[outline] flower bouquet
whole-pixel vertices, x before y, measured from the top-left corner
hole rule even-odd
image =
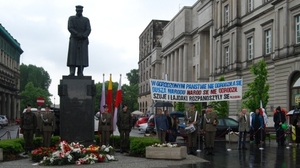
[[[160,144],[156,143],[151,146],[153,147],[179,147],[179,145],[177,144],[166,143]]]
[[[56,149],[51,153],[47,155],[44,155],[43,159],[41,160],[39,164],[42,165],[62,165],[75,164],[79,165],[84,164],[93,164],[99,162],[109,161],[113,161],[116,160],[112,154],[113,148],[110,146],[107,147],[103,145],[104,146],[90,145],[90,146],[86,148],[82,145],[78,143],[73,142],[69,144],[65,141],[61,141],[57,149]]]
[[[45,147],[42,147],[38,148],[32,151],[31,153],[31,157],[32,161],[37,162],[41,161],[45,156],[48,157],[55,151],[56,151],[56,148],[54,147],[47,148]]]

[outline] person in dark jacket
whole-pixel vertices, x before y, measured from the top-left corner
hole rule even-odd
[[[259,110],[257,107],[255,114],[252,115],[252,121],[251,126],[255,135],[255,142],[257,145],[261,143],[263,141],[262,138],[263,138],[262,135],[263,131],[262,133],[264,126],[264,122],[263,118],[260,114]]]
[[[170,133],[171,125],[171,118],[169,114],[169,112],[170,111],[166,110],[165,109],[164,114],[167,118],[168,123],[169,127],[166,133],[165,141],[168,142],[170,142],[170,137],[169,139],[171,132]]]
[[[273,117],[274,125],[276,132],[276,141],[278,144],[279,145],[284,146],[285,138],[284,134],[284,130],[282,129],[281,125],[286,122],[286,118],[284,112],[282,111],[280,106],[279,105],[276,109],[276,111]]]
[[[163,114],[162,115],[162,110],[163,109],[159,108],[157,109],[157,113],[155,117],[156,126],[158,138],[161,142],[161,143],[165,143],[166,132],[169,128],[168,121],[167,117]]]
[[[131,131],[132,125],[132,118],[131,113],[127,111],[127,105],[123,104],[125,105],[122,105],[122,111],[119,111],[117,117],[117,124],[120,135],[120,152],[122,153],[124,152],[129,153],[130,146],[129,135]]]
[[[25,150],[24,155],[26,155],[32,151],[34,147],[33,144],[33,139],[35,131],[37,127],[37,120],[36,115],[31,111],[31,107],[29,104],[25,107],[27,108],[25,113],[22,114],[21,119],[20,126],[23,133],[24,141],[24,148]]]

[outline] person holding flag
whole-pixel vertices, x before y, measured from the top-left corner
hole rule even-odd
[[[266,127],[268,123],[268,117],[266,113],[264,107],[263,109],[262,101],[260,101],[259,115],[260,114],[262,116],[263,120],[263,125],[264,123],[263,129],[265,130]],[[262,142],[266,141],[265,140],[266,135],[265,137],[265,131],[263,131],[261,135],[262,135],[261,140],[262,138]]]

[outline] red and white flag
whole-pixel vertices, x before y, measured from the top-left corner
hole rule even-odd
[[[122,75],[120,74],[119,84],[118,85],[118,89],[116,94],[115,105],[114,103],[115,108],[114,112],[113,125],[113,131],[117,130],[116,129],[117,118],[118,106],[121,104],[122,100],[122,96],[121,83],[121,79]]]

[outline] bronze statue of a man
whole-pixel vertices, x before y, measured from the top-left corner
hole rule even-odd
[[[91,31],[90,23],[88,18],[82,16],[83,8],[84,7],[80,5],[76,6],[76,15],[74,16],[70,16],[68,22],[68,29],[71,34],[70,37],[69,42],[69,46],[67,62],[67,66],[69,67],[70,71],[70,76],[74,76],[76,67],[77,67],[77,75],[79,76],[83,76],[83,71],[84,67],[88,67],[88,46],[89,42],[88,37]]]

